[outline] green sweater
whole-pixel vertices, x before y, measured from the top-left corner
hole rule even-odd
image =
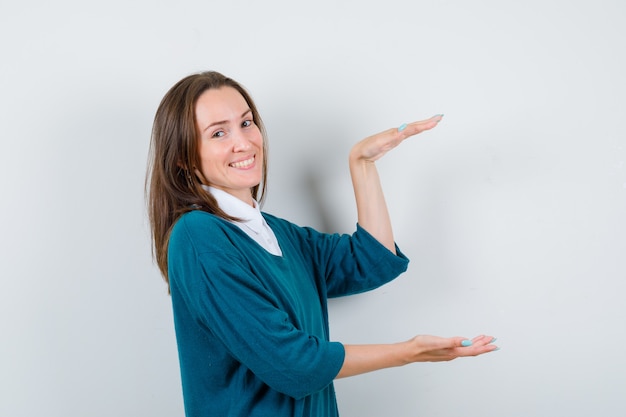
[[[292,417],[297,416],[326,417],[339,415],[332,382],[342,366],[345,352],[342,344],[330,341],[326,297],[337,297],[371,290],[391,280],[407,269],[408,260],[398,249],[395,256],[358,225],[354,235],[322,234],[310,228],[303,228],[265,213],[264,217],[276,236],[282,251],[282,257],[270,254],[235,225],[203,211],[193,211],[182,216],[175,224],[169,242],[169,275],[186,415],[190,417],[221,416],[242,416]]]

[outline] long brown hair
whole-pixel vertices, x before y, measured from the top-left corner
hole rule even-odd
[[[228,87],[236,89],[243,97],[251,110],[254,123],[258,126],[263,138],[263,170],[261,183],[251,188],[251,195],[261,204],[265,194],[267,174],[267,138],[263,123],[251,96],[239,83],[215,71],[210,71],[189,75],[178,82],[166,93],[157,110],[153,124],[145,186],[147,206],[152,238],[152,253],[165,280],[169,287],[167,256],[170,232],[177,219],[186,212],[196,209],[205,211],[229,220],[236,220],[221,210],[213,196],[202,188],[202,184],[209,185],[204,178],[199,178],[194,167],[200,166],[198,150],[199,135],[195,115],[195,106],[200,95],[207,90]]]

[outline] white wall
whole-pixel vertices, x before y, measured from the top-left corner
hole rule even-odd
[[[353,231],[355,220],[346,157],[351,144],[365,136],[406,122],[445,112],[445,119],[435,130],[406,143],[379,163],[399,244],[412,261],[408,272],[396,281],[372,293],[332,302],[332,337],[348,343],[400,341],[420,333],[471,336],[484,332],[498,336],[501,350],[488,356],[442,364],[419,364],[343,380],[337,383],[342,416],[624,416],[626,279],[626,81],[626,5],[620,1],[412,1],[390,0],[382,2],[340,1],[198,1],[18,2],[1,1],[0,12],[0,183],[1,189],[0,416],[181,416],[183,411],[169,297],[151,258],[143,198],[143,180],[152,117],[163,94],[177,79],[197,70],[216,69],[236,78],[250,89],[265,118],[271,141],[270,193],[265,210],[324,230]]]

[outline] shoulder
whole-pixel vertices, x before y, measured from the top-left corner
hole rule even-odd
[[[212,214],[199,210],[194,210],[184,214],[177,219],[172,229],[172,237],[173,237],[183,234],[195,234],[206,230],[217,229],[222,229],[223,227],[222,222],[227,223],[226,221]]]
[[[195,210],[184,214],[176,221],[172,229],[169,243],[170,249],[180,249],[188,246],[192,247],[197,251],[211,250],[211,248],[220,248],[225,240],[232,240],[230,236],[236,233],[236,227],[226,220],[212,214],[199,210]]]
[[[343,237],[336,233],[327,233],[321,232],[310,226],[301,226],[284,219],[263,212],[263,216],[283,247],[288,242],[295,248],[300,251],[304,251],[309,252],[322,250],[335,246]]]
[[[293,224],[288,221],[284,219],[268,213],[262,211],[261,213],[263,217],[270,227],[274,228],[275,227],[279,227],[283,228],[285,227],[289,227]]]
[[[313,233],[318,233],[310,227],[301,226],[284,219],[268,213],[262,212],[264,218],[269,226],[276,235],[281,235],[293,238],[305,239],[306,238]]]

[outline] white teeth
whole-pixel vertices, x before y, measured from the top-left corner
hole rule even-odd
[[[250,165],[254,162],[254,157],[244,161],[240,161],[235,163],[231,163],[230,166],[236,168],[244,168]]]

